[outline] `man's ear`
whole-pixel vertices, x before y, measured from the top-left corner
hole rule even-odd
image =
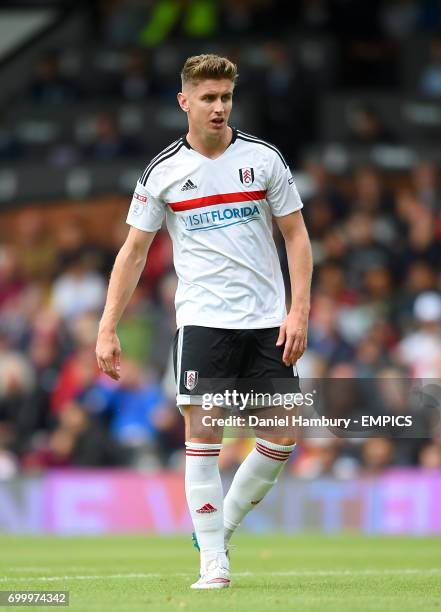
[[[187,113],[189,110],[188,100],[186,95],[184,93],[180,92],[177,95],[177,99],[180,106],[183,111]]]

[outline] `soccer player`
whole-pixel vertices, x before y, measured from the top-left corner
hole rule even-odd
[[[187,500],[200,549],[200,579],[191,586],[198,589],[226,588],[230,585],[228,545],[231,536],[248,512],[262,499],[275,483],[295,444],[292,435],[257,437],[256,446],[239,468],[224,501],[217,460],[222,446],[222,428],[191,428],[199,417],[207,381],[213,381],[210,390],[221,391],[234,387],[234,381],[250,381],[259,385],[259,390],[273,390],[271,380],[282,379],[297,388],[296,362],[306,348],[312,265],[311,247],[301,212],[302,204],[289,169],[282,155],[274,145],[229,126],[237,68],[229,59],[213,55],[188,57],[181,74],[182,90],[178,95],[178,102],[188,119],[188,132],[153,158],[138,180],[127,218],[130,229],[126,240],[117,256],[110,280],[107,299],[99,329],[96,352],[100,369],[115,380],[119,379],[121,349],[116,330],[118,322],[139,280],[152,240],[165,219],[173,244],[174,262],[179,281],[176,297],[177,330],[174,351],[178,406],[185,419],[186,441],[185,487]],[[286,244],[290,275],[292,302],[288,315],[285,306],[285,289],[272,232],[273,216]]]

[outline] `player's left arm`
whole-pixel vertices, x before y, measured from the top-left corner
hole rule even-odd
[[[287,366],[293,365],[303,354],[307,345],[307,336],[310,305],[310,291],[313,263],[311,246],[308,234],[301,211],[299,210],[283,216],[274,217],[285,241],[289,268],[291,291],[291,307],[285,321],[280,328],[279,336],[276,345],[280,346],[284,344],[283,362]]]
[[[280,229],[285,241],[288,259],[291,288],[291,307],[286,319],[280,329],[277,346],[284,345],[283,362],[288,366],[293,365],[301,356],[306,349],[308,321],[310,302],[310,290],[312,271],[312,258],[311,247],[308,235],[301,212],[303,205],[294,180],[288,166],[280,153],[276,149],[267,165],[269,171],[268,178],[267,200],[270,205],[272,214]]]

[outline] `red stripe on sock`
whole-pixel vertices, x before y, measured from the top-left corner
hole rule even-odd
[[[192,453],[194,452],[202,454],[220,453],[220,449],[218,450],[208,450],[190,449],[186,449],[186,452]]]
[[[256,441],[256,446],[259,446],[266,449],[267,450],[280,454],[284,454],[289,453],[292,451],[290,450],[282,450],[274,449],[261,443]]]
[[[220,451],[206,452],[192,451],[188,451],[187,449],[186,454],[187,455],[194,456],[192,455],[199,456],[215,456],[219,455]]]
[[[260,448],[256,448],[257,451],[263,455],[272,459],[279,461],[286,461],[288,457],[280,457],[276,455],[272,455]]]
[[[272,454],[283,457],[287,457],[290,455],[291,451],[278,451],[265,446],[259,443],[256,443],[256,448],[260,448],[263,449]]]

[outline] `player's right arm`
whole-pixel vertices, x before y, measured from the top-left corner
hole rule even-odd
[[[118,323],[138,283],[146,262],[148,252],[156,231],[150,232],[131,227],[125,242],[117,255],[110,279],[105,308],[100,322],[96,347],[96,355],[99,368],[106,374],[117,381],[120,377],[120,363],[121,347],[116,331]]]
[[[156,189],[161,180],[156,171],[149,173],[150,177],[148,186],[146,176],[149,166],[138,181],[132,199],[127,218],[127,222],[131,227],[126,240],[116,258],[110,280],[105,307],[100,323],[96,348],[96,355],[99,368],[110,377],[116,380],[120,379],[120,363],[121,347],[116,331],[118,323],[138,283],[146,262],[148,252],[156,232],[161,228],[165,215],[165,205],[156,193]]]

